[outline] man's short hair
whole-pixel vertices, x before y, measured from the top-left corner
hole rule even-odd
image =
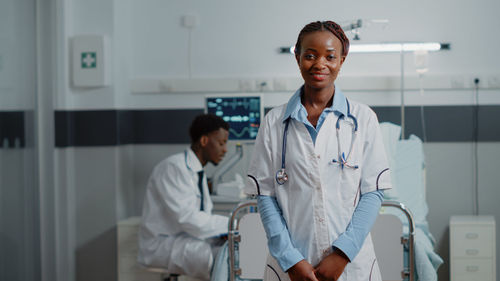
[[[190,136],[192,144],[196,143],[201,137],[201,136],[206,135],[221,128],[226,129],[224,130],[229,130],[229,124],[220,117],[213,114],[201,114],[196,117],[192,122],[189,131]]]

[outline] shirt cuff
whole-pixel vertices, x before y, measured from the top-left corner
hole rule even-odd
[[[304,258],[300,252],[295,248],[290,248],[284,252],[281,256],[275,257],[279,264],[281,268],[286,273],[289,269],[300,261],[304,259]]]
[[[359,250],[355,242],[350,239],[345,235],[341,235],[333,244],[333,250],[339,249],[340,250],[349,258],[349,261],[352,261],[355,257],[358,254]]]

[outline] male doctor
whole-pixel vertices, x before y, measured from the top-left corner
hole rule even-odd
[[[210,279],[210,274],[216,252],[222,244],[222,236],[227,233],[228,217],[211,214],[213,205],[211,200],[203,167],[209,162],[217,165],[223,158],[227,150],[226,145],[228,138],[229,124],[219,117],[211,114],[205,114],[196,117],[190,127],[191,146],[182,152],[171,156],[159,163],[154,169],[149,180],[144,200],[142,220],[139,232],[139,245],[138,262],[145,266],[165,269],[170,273],[185,275],[204,280]]]

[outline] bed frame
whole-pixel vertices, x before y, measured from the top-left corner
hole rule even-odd
[[[230,217],[228,234],[229,262],[229,281],[246,280],[261,280],[263,276],[267,254],[267,241],[257,208],[257,201],[247,201],[239,204],[233,211]],[[395,208],[400,210],[405,216],[408,222],[408,234],[403,234],[403,224],[397,216],[389,214],[380,214],[371,232],[376,254],[384,281],[408,280],[415,281],[415,275],[414,232],[415,228],[412,214],[403,204],[393,201],[384,201],[381,205],[385,208]],[[406,255],[407,260],[403,261]]]

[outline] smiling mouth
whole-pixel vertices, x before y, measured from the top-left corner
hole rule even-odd
[[[312,76],[314,80],[321,81],[325,80],[327,78],[328,74],[316,73],[312,73]]]

